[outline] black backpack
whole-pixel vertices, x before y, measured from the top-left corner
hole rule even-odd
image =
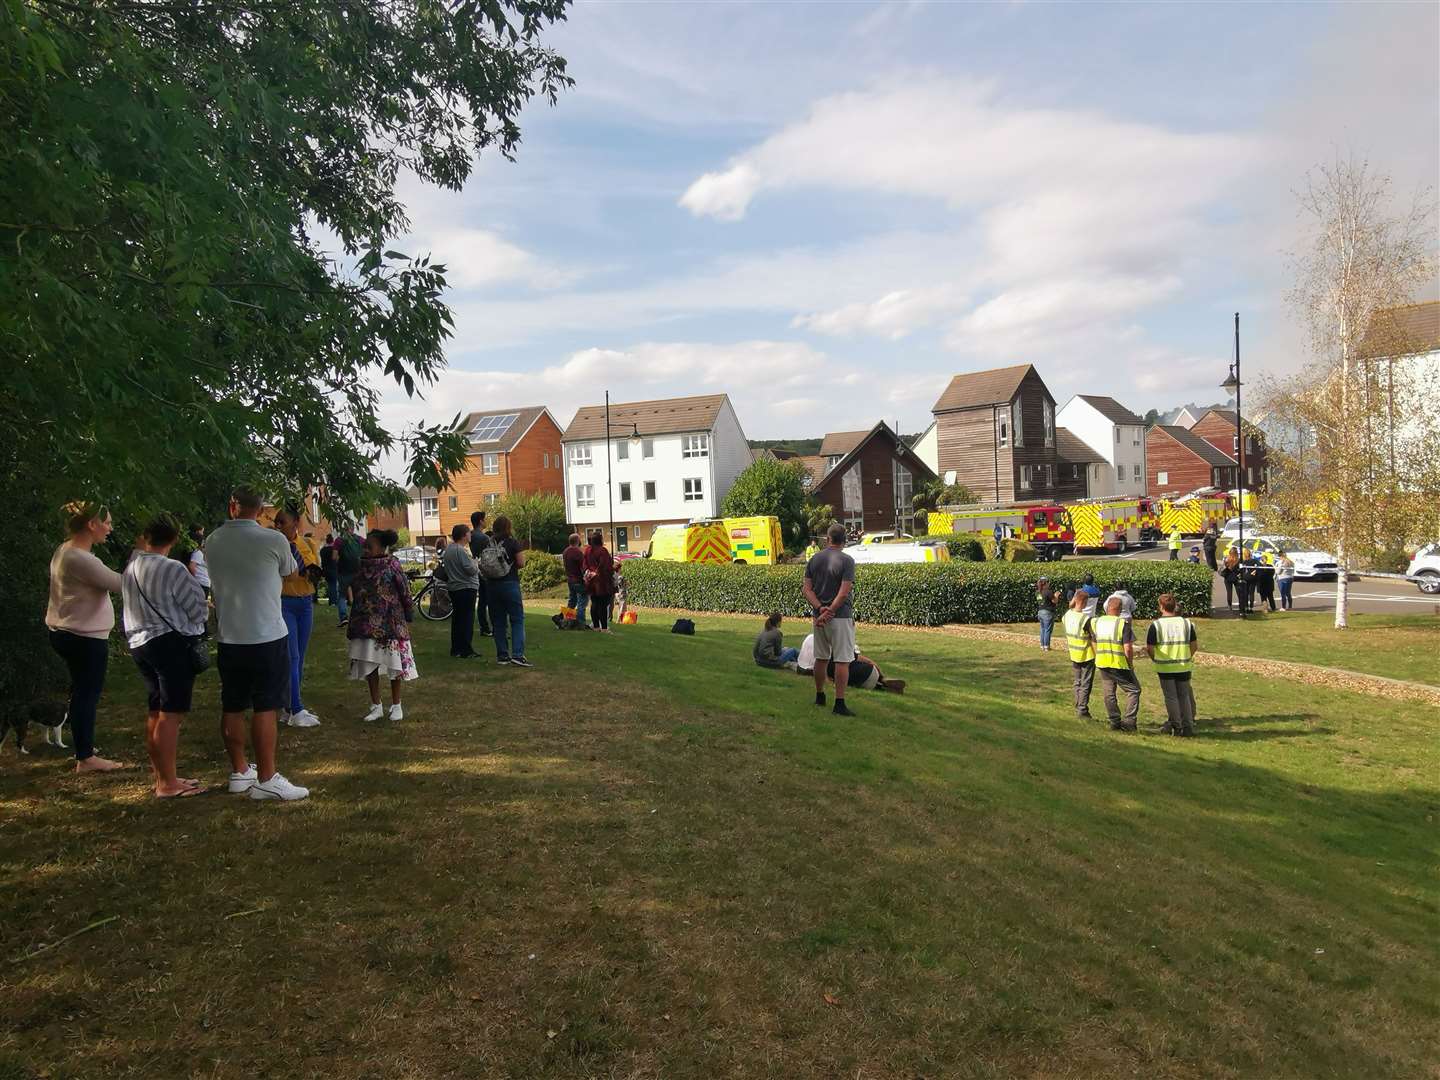
[[[672,627],[672,633],[693,636],[695,632],[695,626],[692,620],[685,618],[681,618],[676,620]]]

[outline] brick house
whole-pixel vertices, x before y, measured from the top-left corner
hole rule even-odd
[[[461,423],[461,430],[467,431],[470,443],[465,468],[452,477],[449,485],[437,493],[440,532],[447,537],[454,523],[469,523],[471,512],[492,505],[511,492],[548,492],[563,495],[563,469],[561,457],[561,429],[545,406],[534,406],[525,408],[495,409],[470,413]]]
[[[947,482],[963,483],[979,498],[1001,502],[1051,500],[1063,497],[1067,486],[1060,479],[1061,462],[1056,445],[1056,401],[1032,365],[1026,364],[954,376],[932,409],[936,423],[938,474]]]
[[[1193,491],[1204,486],[1227,490],[1234,487],[1236,463],[1230,456],[1191,431],[1175,425],[1154,425],[1146,433],[1147,489],[1152,496]]]
[[[818,455],[825,471],[812,484],[808,492],[821,503],[831,505],[836,519],[853,531],[868,532],[895,530],[912,533],[914,529],[913,495],[916,487],[936,475],[920,458],[883,420],[867,431],[826,434]]]
[[[1210,408],[1189,429],[1191,433],[1203,439],[1231,459],[1237,457],[1236,436],[1236,412],[1230,409]],[[1247,420],[1243,426],[1245,436],[1244,459],[1246,491],[1265,491],[1268,479],[1268,460],[1265,434],[1259,427]]]

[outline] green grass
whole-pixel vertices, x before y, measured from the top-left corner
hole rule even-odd
[[[420,680],[408,687],[405,723],[363,726],[364,690],[343,680],[342,641],[325,626],[312,651],[307,698],[325,726],[282,734],[282,769],[315,791],[311,801],[285,807],[222,796],[154,803],[141,776],[79,780],[42,749],[19,765],[8,745],[1,758],[0,1077],[602,1077],[1417,1076],[1440,1054],[1434,821],[1440,808],[1434,710],[1211,670],[1196,673],[1201,737],[1120,736],[1070,717],[1066,664],[1031,648],[922,631],[863,631],[863,647],[911,685],[906,697],[852,692],[853,721],[813,708],[807,681],[749,663],[757,619],[701,616],[695,638],[672,636],[660,615],[608,637],[553,631],[534,607],[530,672],[446,659],[445,626],[418,625]],[[113,667],[99,739],[106,752],[140,761],[137,679],[123,660]],[[221,778],[212,673],[182,739],[186,772]],[[121,920],[16,965],[9,959],[112,914]],[[1161,698],[1147,670],[1141,723],[1158,723]]]
[[[1440,619],[1432,615],[1351,614],[1349,628],[1343,631],[1334,630],[1333,613],[1294,611],[1248,615],[1243,621],[1237,618],[1216,618],[1196,621],[1202,649],[1223,654],[1301,662],[1440,686]],[[1038,635],[1038,624],[1009,624],[1002,628]],[[1140,632],[1149,626],[1149,620],[1135,620]]]

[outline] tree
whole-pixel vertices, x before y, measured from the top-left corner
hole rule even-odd
[[[556,553],[564,550],[570,532],[563,499],[560,495],[548,492],[512,492],[501,499],[495,507],[490,519],[503,515],[510,519],[514,536],[525,546],[535,550]]]
[[[828,504],[823,504],[812,498],[806,502],[806,532],[808,538],[816,538],[823,537],[831,525],[836,523],[832,506]]]
[[[975,495],[965,485],[957,483],[947,485],[939,477],[920,483],[912,496],[912,505],[916,513],[917,528],[928,528],[928,514],[942,506],[962,505],[977,502]]]
[[[1146,427],[1153,426],[1159,422],[1159,411],[1154,408],[1150,408],[1144,415],[1143,419]]]
[[[1435,440],[1433,405],[1405,460],[1381,453],[1374,434],[1388,415],[1424,414],[1425,403],[1405,387],[1382,386],[1382,367],[1372,361],[1396,353],[1396,343],[1382,340],[1389,331],[1384,313],[1401,305],[1432,280],[1435,271],[1432,191],[1420,192],[1405,211],[1393,213],[1390,178],[1373,172],[1367,162],[1350,157],[1316,169],[1298,200],[1309,231],[1304,246],[1295,254],[1296,284],[1290,297],[1308,333],[1311,363],[1302,377],[1265,384],[1266,411],[1278,422],[1305,435],[1301,446],[1281,455],[1272,469],[1272,494],[1280,517],[1291,528],[1314,528],[1334,551],[1340,566],[1336,591],[1335,628],[1348,626],[1347,570],[1368,559],[1374,566],[1378,536],[1427,503],[1433,514],[1434,492],[1424,493],[1426,473],[1433,478],[1440,445]]]
[[[779,519],[783,537],[789,546],[798,546],[807,540],[804,478],[806,474],[802,464],[795,460],[780,462],[766,456],[756,460],[736,478],[721,505],[720,512],[723,517],[774,516]]]

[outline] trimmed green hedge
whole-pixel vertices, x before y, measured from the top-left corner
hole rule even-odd
[[[947,541],[947,546],[952,560],[980,562],[985,560],[985,550],[979,539],[973,536],[966,535],[952,538]]]
[[[1105,594],[1123,580],[1137,600],[1136,615],[1149,618],[1157,614],[1156,598],[1165,591],[1175,593],[1184,612],[1193,615],[1209,615],[1212,581],[1208,568],[1187,563],[1086,560],[1040,566],[1005,562],[871,565],[857,566],[855,596],[856,619],[879,623],[928,626],[950,623],[993,623],[1027,621],[1035,618],[1034,584],[1043,575],[1056,587],[1077,587],[1088,572]],[[626,567],[629,600],[633,605],[680,608],[697,611],[762,614],[774,611],[802,617],[810,615],[802,597],[803,565],[761,566],[677,563],[633,559]]]
[[[530,596],[539,594],[564,582],[566,578],[561,557],[536,550],[528,550],[525,554],[526,558],[525,565],[520,568],[519,577],[523,594]]]

